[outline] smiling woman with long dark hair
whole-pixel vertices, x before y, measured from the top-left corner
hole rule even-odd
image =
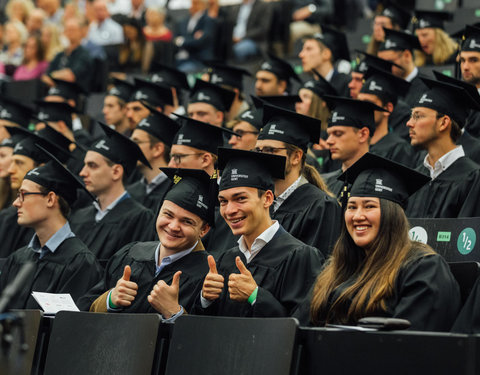
[[[427,245],[411,240],[408,235],[409,224],[403,210],[407,197],[428,181],[428,177],[401,165],[371,154],[366,154],[342,175],[343,180],[352,185],[342,224],[342,232],[326,265],[318,277],[311,295],[311,300],[300,307],[297,316],[304,324],[323,325],[330,323],[355,325],[362,317],[376,316],[401,318],[409,320],[413,329],[420,330],[449,331],[460,306],[459,288],[444,259]]]

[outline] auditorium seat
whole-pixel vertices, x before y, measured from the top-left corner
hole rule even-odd
[[[450,262],[449,265],[451,271],[458,283],[460,287],[461,297],[463,304],[465,302],[473,287],[477,279],[480,274],[480,263],[476,262]]]

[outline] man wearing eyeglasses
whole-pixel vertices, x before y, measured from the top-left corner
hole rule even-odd
[[[93,254],[81,240],[77,238],[71,230],[67,218],[70,211],[70,205],[77,199],[76,188],[85,189],[78,178],[65,168],[50,154],[51,161],[28,172],[22,182],[16,200],[12,203],[17,212],[17,221],[19,225],[31,228],[36,232],[27,245],[17,250],[8,257],[0,275],[0,290],[4,290],[7,285],[14,279],[23,265],[30,262],[34,263],[34,270],[28,275],[24,285],[11,299],[9,308],[26,309],[35,309],[39,306],[31,295],[31,291],[54,293],[69,293],[75,301],[85,293],[100,280],[102,273],[101,267]]]
[[[259,132],[263,125],[262,122],[262,112],[252,107],[239,115],[235,122],[232,129],[237,135],[232,135],[228,143],[230,144],[233,149],[252,150],[255,146]]]
[[[149,116],[141,121],[132,133],[131,140],[139,146],[146,159],[152,168],[148,167],[139,161],[137,163],[137,167],[143,176],[140,180],[128,186],[127,190],[134,199],[157,214],[165,195],[171,187],[171,184],[165,173],[160,170],[168,165],[173,138],[180,127],[178,123],[145,103],[150,112]]]

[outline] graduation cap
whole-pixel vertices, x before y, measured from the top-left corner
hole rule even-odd
[[[113,87],[110,88],[107,93],[107,96],[115,96],[119,98],[125,102],[129,102],[135,89],[135,85],[130,82],[126,80],[116,79],[118,78],[112,78]]]
[[[62,134],[47,124],[46,124],[44,128],[36,132],[38,136],[47,140],[55,144],[65,152],[65,153],[70,154],[70,146],[73,142]]]
[[[13,151],[13,155],[22,155],[30,158],[38,163],[43,163],[49,161],[44,152],[40,151],[36,144],[41,146],[53,154],[64,163],[70,158],[70,153],[66,151],[50,140],[23,128],[6,126],[7,130],[12,137],[19,137],[16,139],[20,139],[16,144]]]
[[[395,105],[399,96],[405,96],[411,85],[409,82],[386,71],[372,67],[370,67],[364,76],[365,81],[361,88],[360,92],[375,95],[384,102],[390,102]]]
[[[11,136],[10,138],[6,138],[1,141],[3,142],[0,142],[0,147],[8,147],[13,149],[17,143],[21,141],[23,138],[23,137],[19,135],[14,135],[16,136]]]
[[[144,105],[150,110],[150,114],[146,118],[142,119],[136,127],[136,129],[140,129],[148,133],[157,138],[164,143],[170,147],[176,134],[180,128],[178,122],[163,114],[147,103],[143,102]]]
[[[403,70],[403,68],[399,65],[390,61],[386,60],[359,50],[354,51],[359,54],[364,56],[362,61],[357,61],[357,65],[354,70],[355,71],[362,74],[366,73],[369,67],[374,67],[386,71],[392,71],[392,67],[394,66]]]
[[[284,80],[288,82],[291,78],[299,82],[300,82],[300,78],[298,76],[295,72],[292,66],[286,61],[277,57],[272,54],[268,53],[268,58],[263,62],[258,70],[261,71],[267,71],[277,76],[279,80]]]
[[[258,137],[259,140],[267,139],[274,140],[278,140],[299,147],[306,153],[309,143],[317,143],[320,137],[321,125],[321,121],[312,117],[302,115],[295,112],[267,104],[263,106],[263,120],[264,126],[261,130]]]
[[[129,100],[130,102],[139,101],[145,101],[155,107],[162,107],[162,108],[166,105],[173,105],[173,98],[171,88],[139,78],[135,78],[135,87],[133,92]]]
[[[255,108],[251,108],[244,111],[239,115],[237,116],[237,120],[243,121],[248,123],[253,126],[260,131],[263,126],[263,111]]]
[[[152,69],[155,73],[151,74],[151,82],[156,83],[160,83],[166,86],[189,91],[188,90],[190,89],[187,78],[186,73],[182,72],[175,68],[156,62],[152,62],[153,66]]]
[[[224,141],[224,135],[230,136],[236,134],[231,130],[213,125],[176,114],[173,114],[183,121],[183,125],[177,133],[173,141],[173,145],[183,145],[199,149],[217,155],[217,148],[223,145]]]
[[[262,97],[258,99],[261,101],[262,105],[266,103],[293,111],[295,111],[295,103],[300,102],[302,102],[301,98],[297,95],[275,95],[273,96],[262,96]]]
[[[235,67],[220,63],[216,62],[205,63],[208,67],[208,72],[210,75],[210,82],[214,84],[224,85],[239,89],[241,91],[243,91],[243,76],[251,76],[250,72],[244,69]]]
[[[235,92],[231,90],[226,89],[218,85],[198,79],[197,78],[195,85],[191,91],[191,94],[189,99],[189,103],[198,103],[198,102],[210,104],[218,110],[224,112],[229,111],[235,97]]]
[[[399,25],[401,29],[406,29],[411,19],[411,13],[393,1],[387,1],[386,7],[384,9],[381,13],[381,15],[387,17],[391,19],[393,24]]]
[[[345,33],[330,27],[323,25],[321,26],[322,32],[320,33],[314,33],[313,38],[319,41],[332,51],[333,58],[334,61],[341,59],[345,60],[350,61],[350,55],[347,41]]]
[[[383,51],[390,50],[394,51],[415,50],[413,49],[421,50],[421,46],[417,36],[401,31],[391,29],[383,28],[385,33],[385,37],[384,41],[379,45],[379,51]]]
[[[210,177],[205,171],[196,169],[166,168],[159,168],[175,183],[166,195],[164,199],[172,202],[186,210],[195,214],[206,221],[210,226],[214,226],[215,220],[214,215],[218,192],[218,185],[216,179]]]
[[[331,109],[332,113],[329,119],[328,127],[337,126],[348,126],[360,129],[364,127],[368,128],[370,132],[370,137],[374,134],[376,126],[375,127],[374,111],[379,111],[388,112],[388,111],[368,101],[362,101],[343,97],[323,96],[327,103],[327,106]]]
[[[151,168],[151,166],[145,157],[139,146],[129,138],[122,134],[114,130],[107,125],[99,122],[100,125],[106,136],[96,141],[90,148],[91,151],[97,152],[104,156],[113,162],[123,166],[127,174],[134,169],[138,160],[146,166]]]
[[[218,168],[222,171],[219,189],[220,191],[237,187],[250,187],[262,190],[269,190],[274,191],[274,179],[284,179],[285,175],[285,171],[286,157],[278,155],[226,148],[218,148]]]
[[[57,102],[43,101],[39,100],[34,102],[37,104],[37,113],[32,117],[40,122],[45,122],[43,123],[62,121],[66,124],[69,129],[72,129],[72,113],[76,113],[76,109],[72,107],[72,106],[65,102]]]
[[[36,146],[40,152],[44,154],[44,159],[48,161],[42,166],[33,169],[26,174],[24,178],[34,182],[64,198],[70,206],[72,204],[77,200],[77,189],[83,189],[94,202],[96,199],[85,187],[80,178],[64,167],[58,159],[44,148],[37,144]]]
[[[33,109],[23,104],[15,99],[8,97],[4,95],[0,95],[0,119],[6,120],[19,125],[25,128],[29,128],[30,120]]]
[[[477,102],[480,104],[480,94],[475,86],[465,81],[456,79],[434,70],[433,72],[435,77],[437,80],[461,87],[466,90],[471,97]]]
[[[51,78],[55,83],[54,87],[50,87],[48,91],[47,96],[59,96],[67,100],[71,99],[78,103],[79,96],[82,94],[86,94],[86,90],[76,83],[58,79],[56,78]]]
[[[311,80],[307,81],[303,84],[303,88],[309,89],[317,95],[317,96],[322,97],[325,95],[338,96],[338,91],[322,76],[314,69],[311,69],[317,80]]]
[[[424,107],[432,109],[442,114],[446,114],[456,121],[462,129],[465,124],[465,120],[469,114],[469,109],[480,110],[480,105],[476,100],[472,98],[464,88],[450,83],[433,80],[427,78],[421,77],[422,82],[429,88],[418,100],[414,107]]]
[[[480,52],[480,27],[475,27],[468,25],[467,25],[464,31],[462,39],[463,39],[461,46],[461,51],[467,51]]]
[[[430,177],[427,176],[403,165],[370,153],[367,153],[343,173],[338,179],[343,181],[347,184],[352,184],[349,195],[356,197],[374,197],[388,200],[399,204],[405,209],[408,197],[414,193],[424,185],[430,181]]]
[[[449,12],[440,11],[422,10],[415,10],[415,16],[412,22],[415,29],[432,28],[437,28],[444,29],[444,21],[451,21],[453,18],[453,14]]]

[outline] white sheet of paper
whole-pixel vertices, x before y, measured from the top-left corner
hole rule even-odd
[[[46,314],[55,314],[59,311],[79,311],[70,294],[57,294],[51,293],[37,292],[33,291],[32,295],[39,304]]]

